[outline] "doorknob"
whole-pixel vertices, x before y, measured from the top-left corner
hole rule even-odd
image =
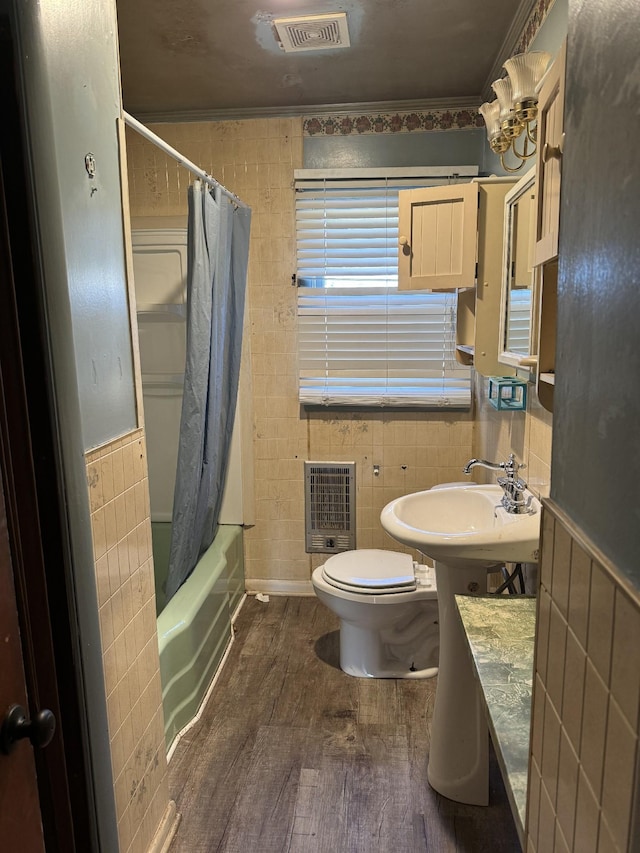
[[[56,718],[49,709],[42,709],[32,720],[28,720],[25,709],[19,705],[13,705],[5,716],[0,729],[0,751],[6,755],[10,754],[18,740],[28,738],[33,746],[42,748],[48,745],[54,736],[56,725]]]

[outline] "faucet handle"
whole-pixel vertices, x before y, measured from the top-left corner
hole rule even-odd
[[[518,462],[516,458],[514,453],[510,453],[508,459],[506,463],[504,463],[504,468],[508,475],[514,479],[518,477],[518,471],[526,469],[527,466],[526,463],[522,463]]]

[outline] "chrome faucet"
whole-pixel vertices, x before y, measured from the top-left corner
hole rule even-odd
[[[497,482],[502,488],[504,493],[501,501],[502,505],[507,512],[519,514],[529,512],[532,501],[531,495],[525,500],[524,493],[527,487],[527,483],[519,477],[519,471],[527,467],[526,465],[518,463],[512,452],[507,461],[499,463],[481,459],[472,459],[463,467],[463,473],[469,474],[474,467],[478,466],[487,468],[491,470],[504,470],[505,476],[497,477]]]
[[[463,471],[464,474],[469,474],[472,468],[479,466],[494,470],[504,470],[507,463],[495,463],[481,459],[473,458],[464,466]]]

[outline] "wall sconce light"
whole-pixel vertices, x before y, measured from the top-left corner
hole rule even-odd
[[[504,66],[508,76],[493,82],[492,87],[498,98],[494,101],[485,103],[478,109],[485,121],[489,143],[493,152],[500,155],[501,163],[504,169],[509,172],[517,172],[536,152],[536,138],[538,107],[538,89],[552,55],[543,51],[533,51],[516,55],[505,61]],[[505,154],[510,151],[521,162],[515,167],[508,166],[505,162]],[[516,141],[523,135],[523,144],[521,150],[516,149]]]

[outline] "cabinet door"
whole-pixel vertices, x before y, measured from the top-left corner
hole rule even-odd
[[[539,266],[556,257],[558,253],[561,165],[563,138],[564,83],[565,73],[566,41],[548,74],[540,92],[539,100],[537,158],[537,193],[536,242],[534,256],[534,263]]]
[[[510,286],[517,289],[531,287],[533,272],[533,213],[535,209],[535,187],[531,186],[527,191],[517,202],[513,218],[513,251]]]
[[[414,290],[438,290],[474,286],[475,280],[477,237],[478,183],[468,183],[403,191],[399,192],[399,289]]]

